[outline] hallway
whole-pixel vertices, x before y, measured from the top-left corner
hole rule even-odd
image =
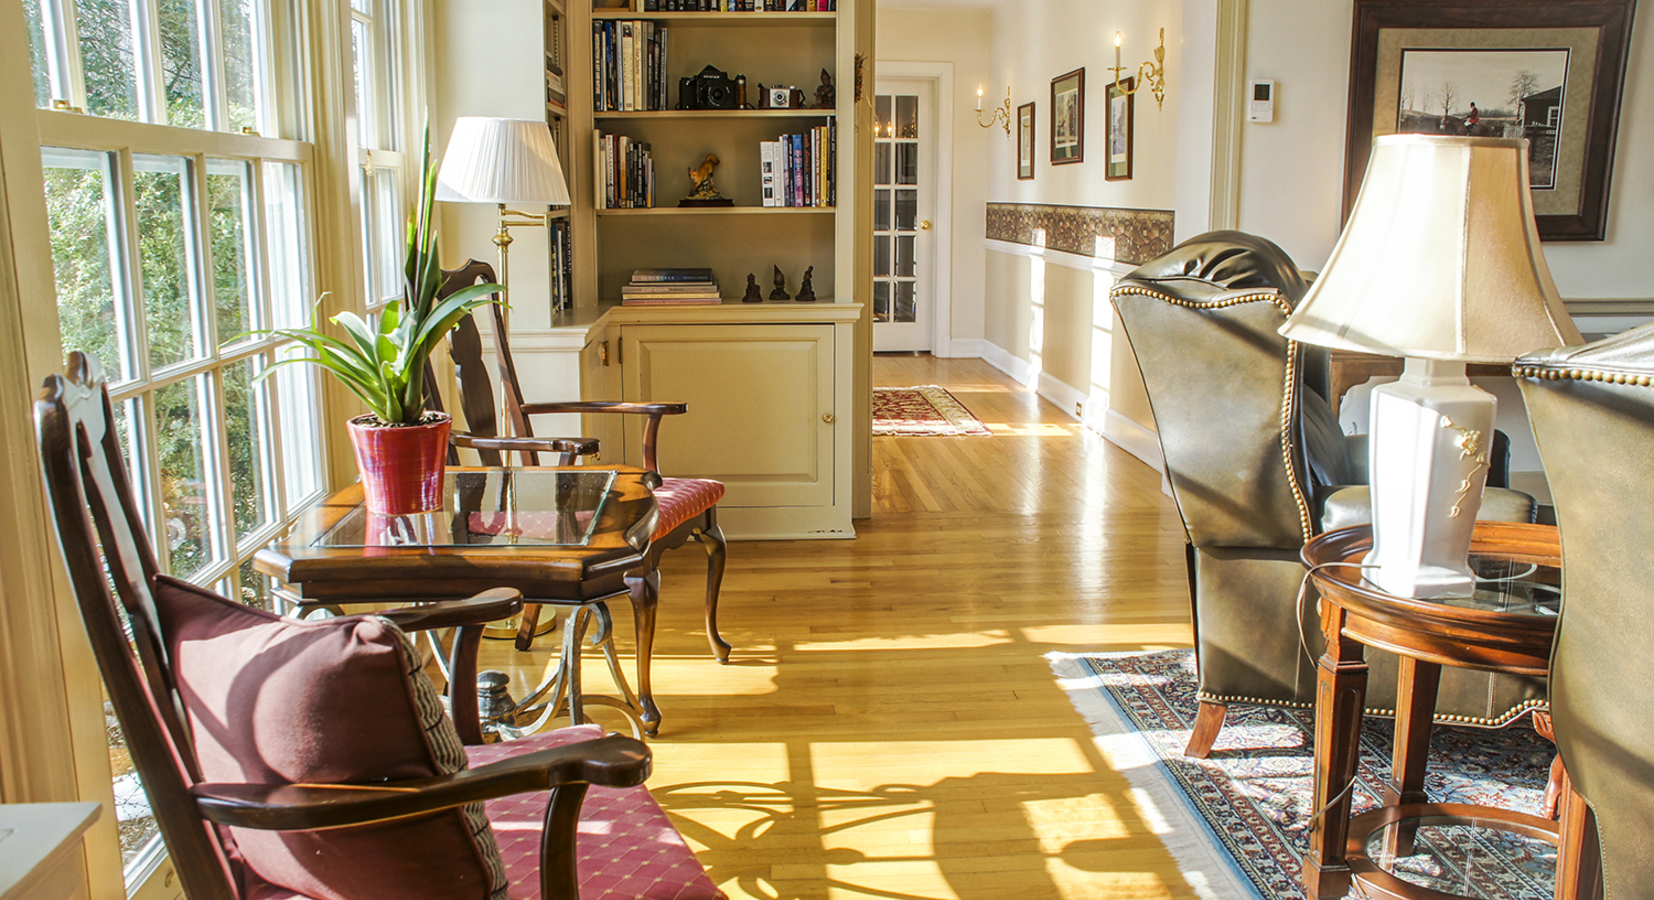
[[[1158,813],[1137,807],[1053,677],[1044,654],[1054,651],[1154,649],[1189,645],[1181,523],[1154,470],[1099,438],[981,361],[882,356],[874,362],[877,385],[942,384],[995,432],[984,438],[875,438],[875,517],[857,523],[857,541],[733,543],[720,614],[723,635],[737,647],[728,667],[712,663],[699,625],[704,559],[689,547],[666,558],[654,678],[664,721],[649,785],[691,841],[712,876],[732,897],[772,898],[1153,898],[1194,896],[1153,831]],[[495,643],[485,649],[484,666],[543,665],[549,653],[516,654]],[[600,692],[607,676],[592,667],[586,684]]]

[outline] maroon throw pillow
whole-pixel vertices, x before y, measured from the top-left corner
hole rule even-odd
[[[291,783],[371,784],[454,773],[467,767],[464,749],[408,637],[391,623],[373,616],[352,616],[309,622],[292,621],[230,601],[188,583],[160,575],[154,587],[160,625],[193,734],[199,764],[206,782],[270,784]],[[402,900],[505,900],[508,887],[498,848],[479,803],[418,817],[370,825],[311,832],[280,832],[241,828],[228,829],[242,863],[263,881],[323,900],[381,897]]]

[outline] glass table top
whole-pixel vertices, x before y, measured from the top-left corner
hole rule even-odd
[[[1556,844],[1531,835],[1453,817],[1444,816],[1406,820],[1404,824],[1386,825],[1367,836],[1364,855],[1382,870],[1405,882],[1450,895],[1488,900],[1551,900],[1555,886]],[[1393,853],[1386,847],[1393,831],[1404,828],[1412,831],[1412,845],[1404,855]]]
[[[447,472],[443,487],[444,508],[437,512],[391,516],[370,513],[359,505],[311,545],[323,548],[495,546],[584,546],[590,541],[616,476],[614,470],[503,469],[471,472]]]
[[[1552,618],[1559,614],[1561,601],[1560,572],[1555,567],[1530,564],[1491,556],[1472,554],[1469,558],[1470,569],[1478,579],[1470,596],[1435,597],[1423,602],[1437,603],[1463,609]],[[1364,579],[1363,584],[1375,590],[1382,590]]]

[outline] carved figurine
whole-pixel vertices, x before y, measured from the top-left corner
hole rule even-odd
[[[800,302],[812,302],[816,301],[816,296],[813,290],[812,282],[813,266],[809,266],[802,277],[800,289],[796,299]]]
[[[778,265],[774,269],[774,279],[775,289],[769,294],[769,299],[773,301],[789,301],[791,297],[785,288],[785,277]]]
[[[747,277],[747,284],[743,302],[751,303],[764,301],[760,289],[757,283],[755,274],[750,273]]]
[[[679,203],[680,207],[698,207],[733,206],[733,201],[719,193],[715,186],[713,177],[715,168],[719,165],[720,159],[714,154],[708,154],[703,162],[698,166],[687,170],[692,187],[691,193]]]
[[[821,82],[815,92],[815,108],[822,109],[833,109],[836,105],[836,90],[829,72],[823,67],[820,78]]]

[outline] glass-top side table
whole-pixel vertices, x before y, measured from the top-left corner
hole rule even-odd
[[[484,471],[449,471],[444,480],[442,511],[405,515],[371,514],[364,505],[356,507],[311,544],[321,548],[507,546],[581,547],[589,544],[617,473],[612,470],[493,469]]]

